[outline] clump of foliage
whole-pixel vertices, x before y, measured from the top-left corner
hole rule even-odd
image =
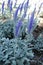
[[[34,40],[34,38],[31,32],[31,34],[26,31],[27,24],[26,23],[23,23],[23,25],[21,27],[19,32],[20,35],[17,37],[15,37],[13,31],[14,30],[14,21],[13,20],[11,21],[11,20],[9,20],[3,23],[3,24],[0,24],[0,63],[1,65],[17,65],[18,64],[18,65],[25,65],[26,64],[26,65],[30,65],[30,61],[33,60],[34,57],[36,56],[34,54],[36,53],[33,50],[35,50],[35,51],[37,50],[37,51],[39,51],[40,54],[40,50],[42,52],[43,51],[43,40],[41,36],[39,36],[39,38],[37,40]],[[24,35],[26,36],[23,38]],[[26,33],[24,34],[24,33]],[[35,49],[37,49],[35,50]],[[41,54],[43,54],[41,53]],[[1,31],[2,31],[2,32]]]
[[[14,27],[13,23],[14,25],[13,20],[11,21],[12,20],[8,20],[2,24],[0,24],[0,38],[4,38],[3,37],[11,39],[12,37],[13,39],[13,25]]]
[[[6,38],[3,38],[0,40],[0,63],[1,65],[9,65],[10,64],[10,65],[17,65],[18,64],[18,65],[23,65],[26,64],[26,65],[30,65],[30,62],[29,63],[30,59],[32,59],[34,57],[34,53],[33,53],[31,48],[28,48],[28,45],[26,45],[26,43],[22,40],[16,38],[14,39],[9,40],[9,38],[6,39]],[[28,43],[29,44],[29,43]]]
[[[36,4],[34,10],[31,15],[30,19],[28,19],[27,23],[24,19],[26,16],[28,8],[29,4],[28,6],[29,0],[27,0],[25,4],[24,5],[25,0],[22,4],[20,4],[16,10],[13,15],[13,20],[7,19],[6,22],[0,24],[0,64],[3,65],[32,65],[31,62],[32,60],[33,65],[35,64],[33,63],[36,63],[35,65],[43,65],[43,61],[42,63],[43,59],[42,57],[43,57],[42,53],[43,55],[43,37],[39,36],[40,37],[36,39],[38,40],[35,40],[32,34],[32,32],[34,29],[36,25],[36,20],[34,18],[35,11],[36,9]],[[13,10],[12,6],[13,2],[11,1],[10,3],[10,0],[8,0],[8,4],[6,5],[8,5],[8,9],[10,9],[10,15],[12,12],[12,8]],[[21,14],[21,13],[23,9],[24,7],[24,12],[22,16],[20,17],[22,18],[18,18],[18,12],[20,9],[20,16]],[[40,56],[39,61],[38,59],[37,63],[36,62],[37,61],[33,59],[36,58],[37,54],[41,55]],[[2,8],[2,15],[4,15],[4,3],[3,1]],[[14,7],[16,7],[16,2],[15,5]],[[16,1],[17,3],[17,0]]]

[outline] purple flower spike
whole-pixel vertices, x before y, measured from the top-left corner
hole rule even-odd
[[[20,14],[22,11],[25,0],[21,5],[20,10]]]
[[[29,0],[27,0],[27,1],[24,6],[24,10],[25,12],[28,8]]]
[[[17,1],[18,0],[16,0],[14,6],[15,7],[16,7]]]
[[[19,30],[22,25],[22,21],[20,19],[16,25],[15,31],[15,35],[18,36],[19,34]]]
[[[43,1],[40,6],[37,14],[39,14],[40,11],[43,4]]]
[[[27,11],[28,7],[29,0],[27,0],[27,1],[24,6],[24,11],[23,18],[27,17],[26,16]]]
[[[25,14],[23,14],[21,19],[23,20],[26,16],[26,12],[23,13]]]
[[[4,9],[5,1],[4,3],[3,1],[2,6],[2,15],[4,11]]]
[[[29,21],[30,23],[28,26],[28,32],[30,33],[31,30],[33,25],[34,20],[34,16],[36,8],[36,6],[34,10],[32,13]]]
[[[20,5],[19,5],[13,16],[14,18],[15,21],[17,18],[18,12],[20,8]]]
[[[10,7],[10,14],[12,10],[13,1],[12,3],[11,1],[10,5],[9,9]]]
[[[10,0],[8,0],[8,4],[7,4],[9,8],[10,3]]]

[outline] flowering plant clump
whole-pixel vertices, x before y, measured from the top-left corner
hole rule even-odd
[[[33,12],[32,13],[30,19],[28,16],[28,20],[24,18],[27,16],[28,5],[29,7],[28,2],[29,4],[29,0],[26,1],[26,4],[25,1],[17,7],[17,8],[13,13],[13,7],[12,9],[13,1],[8,0],[7,6],[8,8],[7,12],[9,9],[10,16],[9,14],[10,17],[8,19],[4,20],[1,21],[0,19],[0,65],[43,65],[43,36],[40,35],[43,34],[43,31],[39,36],[36,40],[35,40],[32,33],[36,26],[37,19],[34,18],[36,10],[36,5]],[[3,2],[2,5],[2,15],[4,15],[4,13],[5,9],[4,11],[5,2]],[[16,9],[16,4],[17,0],[16,1],[14,6]],[[24,12],[22,15],[22,11],[24,8]],[[18,15],[18,13],[20,9],[20,13]],[[13,14],[13,19],[11,15],[11,14]],[[1,18],[3,19],[4,16]],[[21,17],[19,17],[20,14]]]

